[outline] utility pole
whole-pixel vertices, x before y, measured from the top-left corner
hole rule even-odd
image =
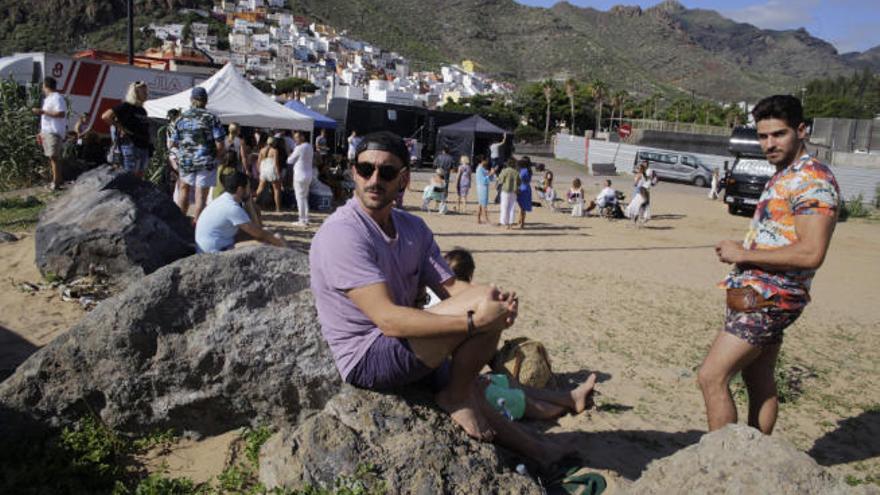
[[[133,66],[134,62],[134,41],[133,37],[134,23],[133,19],[134,13],[133,0],[127,0],[127,23],[128,45],[128,64]]]

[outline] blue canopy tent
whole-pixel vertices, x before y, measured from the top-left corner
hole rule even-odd
[[[290,100],[284,104],[284,106],[299,113],[304,114],[313,119],[314,119],[314,129],[327,129],[334,130],[337,126],[337,121],[311,109],[302,103],[296,100]]]

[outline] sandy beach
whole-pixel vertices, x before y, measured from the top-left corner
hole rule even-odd
[[[722,202],[707,200],[706,189],[661,182],[652,193],[653,220],[640,230],[625,221],[570,217],[567,211],[552,213],[546,208],[534,208],[523,230],[476,224],[474,190],[466,214],[436,215],[417,211],[428,173],[417,172],[406,198],[408,209],[426,220],[443,251],[459,246],[472,250],[476,261],[475,281],[514,290],[522,297],[518,323],[506,332],[505,338],[527,336],[545,343],[562,386],[583,380],[591,370],[600,374],[598,407],[584,415],[563,417],[556,423],[531,423],[535,428],[576,442],[588,465],[612,477],[636,479],[649,462],[697,441],[706,428],[702,397],[696,385],[696,370],[724,318],[723,291],[715,287],[729,269],[716,260],[713,247],[718,240],[743,238],[749,218],[729,215]],[[880,369],[880,310],[876,307],[880,290],[880,224],[860,221],[838,224],[826,261],[813,283],[813,303],[787,332],[779,374],[800,396],[782,404],[775,434],[787,439],[839,476],[880,479],[880,383],[875,379]],[[39,274],[33,264],[33,232],[17,243],[0,245],[0,262],[5,270],[0,285],[0,327],[4,327],[0,370],[63,332],[84,314],[76,302],[62,302],[54,292],[23,293],[16,284],[21,281],[39,282]],[[541,158],[556,174],[556,192],[562,197],[576,174],[584,179],[588,197],[597,195],[602,178],[587,177],[574,165]],[[315,228],[306,231],[290,226],[296,214],[266,215],[268,224],[304,248]],[[221,466],[222,463],[179,462],[186,475],[203,480],[212,474],[196,466]],[[209,438],[202,449],[190,442],[177,455],[195,459],[218,448]],[[614,177],[615,187],[630,195],[631,176]],[[490,221],[497,222],[498,208],[491,206]],[[738,398],[742,416],[745,397]]]

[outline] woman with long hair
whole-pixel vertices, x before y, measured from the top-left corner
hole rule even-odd
[[[143,106],[144,102],[148,99],[148,85],[143,81],[136,81],[129,85],[123,102],[106,111],[101,117],[108,125],[112,126],[114,138],[114,154],[118,151],[119,161],[118,166],[140,178],[143,177],[149,161],[152,148],[147,113]]]
[[[266,134],[265,144],[261,147],[258,160],[259,166],[260,181],[255,195],[258,201],[267,183],[271,184],[273,191],[273,195],[276,213],[281,211],[281,163],[280,154],[278,150],[279,142],[274,137],[270,137]]]

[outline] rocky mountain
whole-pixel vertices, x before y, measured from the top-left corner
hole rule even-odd
[[[861,53],[860,52],[852,52],[844,54],[841,56],[850,63],[860,67],[867,68],[876,73],[880,73],[880,45]]]
[[[810,79],[849,74],[865,65],[880,71],[880,50],[840,56],[833,46],[802,30],[764,30],[728,19],[713,11],[686,8],[675,0],[667,0],[651,8],[617,6],[606,12],[559,2],[551,8],[528,7],[509,0],[298,0],[289,2],[294,11],[347,31],[350,35],[403,54],[415,62],[416,69],[469,59],[477,62],[479,70],[515,81],[573,77],[580,80],[598,79],[643,95],[654,92],[688,94],[722,100],[754,100],[769,93],[798,91]],[[36,0],[27,4],[11,0],[0,1],[0,53],[26,49],[74,50],[86,42],[101,44],[124,44],[123,28],[124,0]],[[179,7],[210,4],[204,0],[141,0],[136,3],[144,23],[155,17],[170,17]]]
[[[719,99],[754,99],[772,92],[795,91],[811,79],[851,73],[855,64],[839,55],[831,44],[809,35],[805,30],[771,31],[727,19],[713,11],[686,8],[674,0],[667,0],[651,8],[617,6],[605,12],[561,2],[548,9],[524,6],[511,0],[357,0],[349,1],[299,0],[294,8],[385,47],[395,47],[403,53],[429,62],[472,59],[485,71],[518,80],[574,77],[581,80],[596,78],[641,93],[679,91]]]

